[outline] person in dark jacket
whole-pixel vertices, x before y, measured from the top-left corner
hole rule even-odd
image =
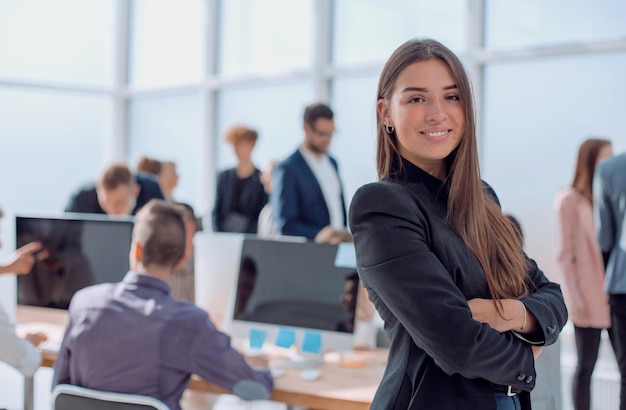
[[[83,186],[73,194],[64,212],[106,214],[114,216],[135,215],[137,211],[151,199],[164,199],[158,180],[147,173],[132,174],[126,163],[120,162],[111,165],[104,169],[96,182]]]
[[[448,48],[433,39],[407,41],[391,55],[380,76],[377,97],[377,168],[379,181],[364,185],[355,193],[349,209],[349,223],[355,243],[358,273],[382,319],[391,342],[387,368],[372,404],[372,409],[451,410],[472,408],[484,410],[530,409],[530,393],[536,382],[535,360],[544,346],[554,343],[567,320],[567,312],[559,285],[548,280],[534,262],[524,254],[521,237],[503,213],[493,190],[480,179],[473,104],[469,79],[460,61]]]
[[[213,230],[217,232],[257,233],[257,229],[259,213],[268,201],[268,197],[260,178],[261,173],[252,160],[251,156],[258,137],[258,131],[242,126],[233,126],[226,132],[225,141],[233,146],[238,161],[237,166],[220,172],[218,176],[216,198],[212,215],[213,219]]]

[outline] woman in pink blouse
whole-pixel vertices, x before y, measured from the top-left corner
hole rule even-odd
[[[604,290],[604,264],[595,233],[592,208],[592,185],[594,173],[597,163],[612,154],[611,142],[604,139],[591,138],[583,142],[579,148],[574,178],[572,184],[558,193],[556,203],[559,224],[558,237],[558,262],[561,272],[563,291],[570,319],[574,326],[578,359],[572,387],[574,406],[576,410],[588,410],[590,406],[590,385],[592,373],[597,359],[602,329],[610,329],[610,313],[607,295]]]

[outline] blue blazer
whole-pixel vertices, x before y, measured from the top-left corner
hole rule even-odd
[[[330,224],[330,216],[320,185],[299,150],[298,150],[277,166],[273,175],[273,186],[270,201],[273,210],[273,214],[278,231],[283,235],[302,236],[312,240],[321,229]],[[346,226],[346,209],[343,188],[341,188],[341,196],[343,219],[343,225]],[[333,158],[329,157],[333,166],[338,173],[337,161]]]

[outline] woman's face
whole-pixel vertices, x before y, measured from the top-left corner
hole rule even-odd
[[[405,68],[397,78],[389,100],[382,99],[378,101],[378,111],[385,125],[394,126],[400,155],[425,171],[441,179],[445,178],[445,158],[460,144],[465,132],[465,119],[459,91],[455,80],[448,66],[440,60],[433,59],[414,63]]]
[[[234,145],[234,151],[237,158],[239,162],[250,161],[252,153],[255,145],[255,141],[249,140],[239,140]]]

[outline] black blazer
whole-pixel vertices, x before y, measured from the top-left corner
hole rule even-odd
[[[389,359],[383,379],[372,404],[372,409],[456,410],[469,408],[495,410],[496,405],[492,383],[524,390],[520,397],[524,409],[530,409],[529,392],[534,386],[536,376],[531,348],[511,332],[500,333],[472,319],[467,300],[474,298],[491,298],[482,268],[474,255],[444,222],[448,192],[445,184],[405,160],[404,172],[386,180],[365,185],[356,192],[350,207],[350,225],[356,249],[357,269],[371,299],[385,323],[385,329],[391,340]],[[538,322],[539,333],[530,337],[547,345],[554,343],[567,319],[567,313],[559,285],[548,281],[533,261],[528,260],[530,277],[536,288],[522,301]]]
[[[293,154],[277,166],[273,175],[273,189],[270,199],[277,228],[282,235],[302,236],[312,240],[325,227],[330,224],[330,215],[319,183],[300,151],[296,150]],[[345,199],[341,187],[341,199],[344,227],[346,222]],[[332,164],[338,174],[338,164],[334,158],[329,157]]]
[[[245,181],[237,202],[239,208],[247,219],[246,225],[241,232],[246,233],[257,233],[258,217],[260,212],[268,200],[268,195],[264,192],[264,187],[260,179],[260,171],[255,168],[255,172]],[[219,232],[227,231],[224,224],[233,204],[233,193],[235,185],[237,179],[236,168],[232,168],[220,172],[218,176],[216,197],[212,214],[213,230]]]

